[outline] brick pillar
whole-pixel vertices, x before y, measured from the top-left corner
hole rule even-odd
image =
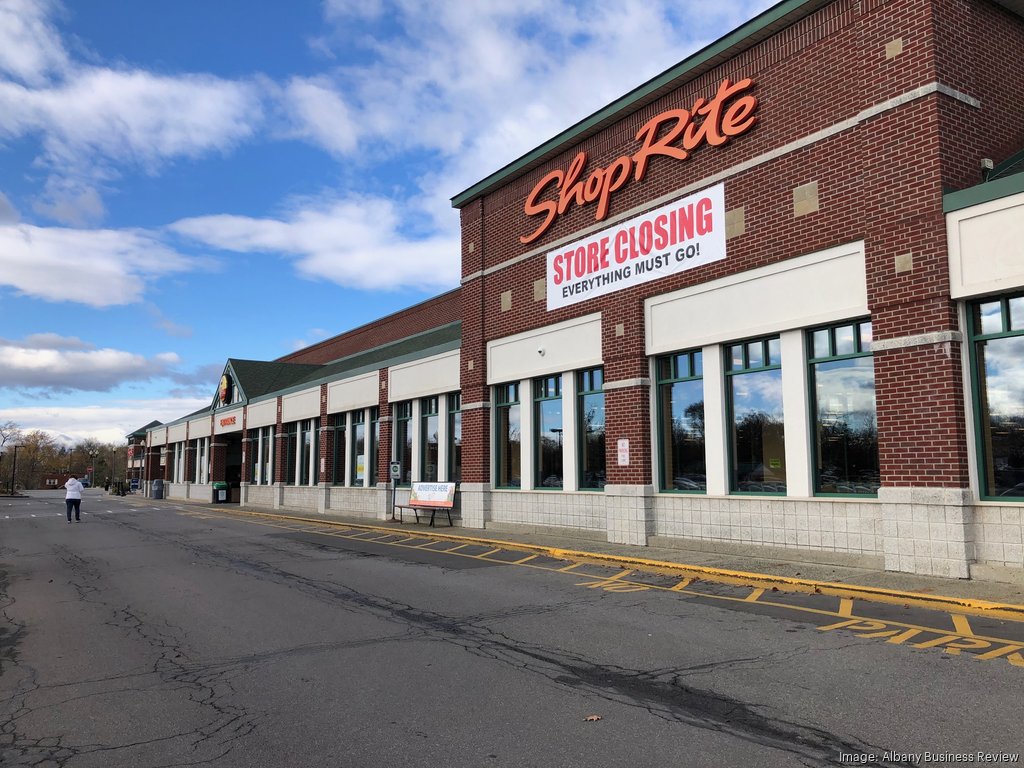
[[[327,404],[328,400],[328,384],[321,384],[320,401],[320,426],[317,441],[320,459],[317,464],[318,474],[318,483],[329,485],[333,470],[333,449],[334,433],[330,423]]]
[[[258,437],[251,436],[249,430],[243,430],[242,449],[243,453],[242,462],[242,477],[241,481],[244,485],[250,483],[253,476],[255,462],[257,457]],[[257,430],[252,430],[251,435],[258,435]]]
[[[223,436],[215,436],[211,438],[210,453],[210,471],[209,478],[210,482],[226,481],[226,471],[227,443],[223,441]]]
[[[184,478],[185,482],[189,483],[193,482],[195,477],[196,457],[196,451],[190,440],[185,443],[185,474]]]
[[[868,303],[871,312],[880,457],[883,545],[887,569],[951,577],[968,577],[973,548],[961,352],[963,337],[950,291],[944,214],[942,208],[943,184],[941,146],[937,136],[941,102],[949,96],[934,94],[910,102],[881,115],[858,133],[862,140],[861,214],[865,230]],[[878,55],[893,34],[886,20],[907,10],[903,3],[879,6],[863,24],[861,57],[866,106],[890,98],[935,75],[930,72],[888,67]]]
[[[484,265],[483,198],[461,209],[463,278],[467,278],[460,291],[462,330],[460,357],[460,388],[462,411],[462,477],[460,485],[460,507],[462,524],[467,527],[483,528],[490,516],[492,481],[490,474],[491,461],[490,448],[490,391],[487,385],[485,317],[483,295],[487,278],[482,273]],[[479,274],[469,279],[474,272]]]
[[[167,450],[165,457],[165,463],[163,467],[163,478],[165,482],[165,485],[173,480],[174,462],[174,454],[175,444],[168,443],[166,446]]]
[[[642,300],[624,298],[605,309],[602,315],[602,354],[604,365],[606,432],[606,496],[617,497],[607,504],[606,530],[609,541],[645,546],[654,528],[653,516],[652,453],[650,426],[651,380],[644,344],[644,317]],[[619,465],[619,440],[628,441],[628,464]]]
[[[159,477],[160,466],[159,463],[161,446],[154,446],[145,448],[145,473],[144,480],[147,485]]]

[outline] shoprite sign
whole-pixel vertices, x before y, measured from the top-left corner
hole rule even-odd
[[[724,185],[720,184],[609,228],[577,242],[559,247],[547,254],[547,309],[552,310],[717,261],[725,258]]]
[[[683,161],[689,158],[692,152],[704,144],[717,147],[726,144],[731,138],[744,134],[755,125],[758,100],[750,91],[754,88],[754,80],[747,78],[734,83],[727,79],[721,82],[715,95],[710,101],[699,97],[689,109],[672,109],[659,113],[642,126],[635,137],[642,145],[635,153],[622,155],[604,168],[596,167],[584,178],[587,160],[586,152],[578,153],[567,170],[557,169],[545,175],[528,194],[524,206],[526,217],[544,217],[533,231],[519,238],[524,245],[533,242],[549,229],[557,218],[574,206],[582,207],[596,202],[595,219],[601,221],[607,217],[613,195],[625,186],[631,176],[637,183],[643,180],[652,157],[663,156]]]

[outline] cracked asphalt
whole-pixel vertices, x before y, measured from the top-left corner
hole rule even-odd
[[[617,592],[585,587],[566,575],[424,550],[342,538],[210,515],[186,506],[142,504],[89,491],[83,504],[83,524],[65,525],[61,494],[40,492],[27,499],[0,499],[0,765],[7,766],[577,766],[826,766],[847,764],[906,765],[905,753],[1024,753],[1018,711],[1024,668],[820,631],[798,615],[716,604],[665,591]]]

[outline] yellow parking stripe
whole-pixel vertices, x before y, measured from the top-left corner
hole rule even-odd
[[[961,635],[972,636],[975,634],[966,616],[959,614],[951,614],[952,620],[957,633]]]

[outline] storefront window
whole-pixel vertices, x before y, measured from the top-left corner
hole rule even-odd
[[[561,489],[564,483],[562,446],[563,438],[563,414],[561,392],[561,375],[534,379],[534,418],[536,438],[534,442],[535,468],[535,484],[538,489]]]
[[[1024,377],[1024,294],[985,300],[971,305],[969,315],[972,344],[972,363],[975,391],[974,396],[980,453],[979,466],[983,497],[1003,501],[1024,501],[1024,390],[1020,387]]]
[[[519,383],[501,385],[496,388],[496,466],[497,488],[521,488],[521,419],[519,397]]]
[[[370,409],[369,418],[370,418],[369,451],[367,471],[369,479],[368,483],[370,487],[374,487],[377,483],[378,475],[377,466],[380,441],[380,421],[379,408],[375,407]]]
[[[661,489],[667,491],[706,492],[706,472],[705,425],[702,359],[702,352],[698,350],[661,357],[656,362],[658,394],[659,442],[661,465]]]
[[[268,426],[260,429],[260,478],[258,482],[261,484],[268,485],[274,482],[273,474],[274,430],[274,426]]]
[[[448,482],[461,482],[461,460],[462,426],[461,399],[460,393],[452,393],[447,396],[449,425],[448,432]]]
[[[250,482],[256,485],[270,483],[269,469],[272,465],[270,459],[273,427],[251,428],[248,433],[250,437],[248,449],[250,453],[251,477]]]
[[[352,424],[352,456],[351,483],[355,486],[361,486],[365,484],[367,462],[366,447],[366,434],[365,411],[360,410],[353,413]]]
[[[317,476],[316,467],[318,455],[318,436],[319,418],[299,421],[298,461],[299,485],[315,485]]]
[[[434,482],[438,481],[439,437],[439,427],[438,396],[421,399],[421,456],[420,479],[429,482]]]
[[[285,474],[284,481],[285,485],[296,485],[296,463],[298,431],[298,422],[291,422],[282,426],[282,430],[284,446],[284,458],[285,462],[284,471]]]
[[[811,382],[816,494],[852,494],[877,495],[880,481],[873,359],[871,352],[872,330],[869,320],[809,331],[808,339]]]
[[[394,460],[399,462],[401,466],[401,475],[396,484],[406,486],[412,483],[412,401],[406,401],[394,404]]]
[[[606,481],[605,437],[605,399],[603,391],[603,370],[598,368],[577,372],[577,414],[578,443],[580,456],[578,481],[580,489],[599,489],[604,488]]]
[[[332,418],[334,430],[333,441],[333,454],[331,483],[335,485],[343,485],[345,481],[345,475],[346,439],[347,435],[346,430],[347,414],[333,414]]]
[[[205,484],[208,480],[208,452],[209,438],[202,438],[191,441],[194,459],[194,471],[192,481],[198,484]]]
[[[731,425],[730,446],[730,487],[733,492],[783,495],[786,491],[786,475],[780,338],[774,337],[727,345],[726,373],[728,404]]]

